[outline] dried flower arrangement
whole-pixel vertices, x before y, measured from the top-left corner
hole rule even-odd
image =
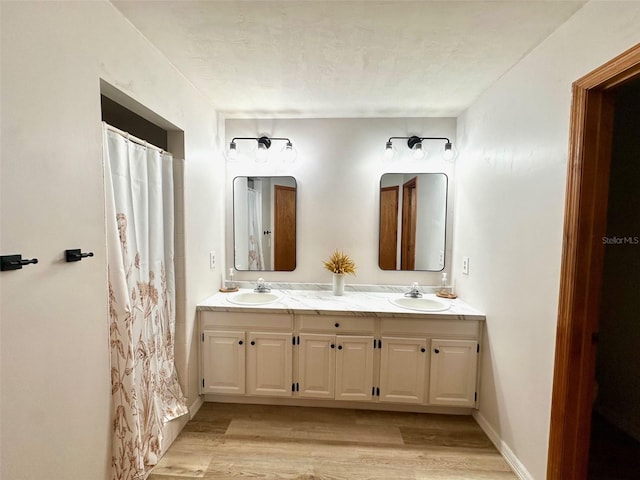
[[[323,261],[325,268],[331,272],[337,274],[346,274],[355,275],[355,271],[356,267],[354,262],[349,256],[342,252],[335,250],[331,256],[328,261]]]

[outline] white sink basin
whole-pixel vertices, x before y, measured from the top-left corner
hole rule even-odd
[[[227,297],[227,300],[232,303],[240,305],[262,305],[271,303],[276,301],[280,299],[280,295],[273,293],[240,292]]]
[[[424,298],[400,297],[398,298],[393,298],[389,299],[391,303],[397,306],[408,309],[429,312],[434,312],[447,310],[451,305],[442,301],[431,298]]]

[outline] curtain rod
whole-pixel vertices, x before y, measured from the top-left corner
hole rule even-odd
[[[144,140],[140,139],[129,133],[125,131],[119,129],[105,122],[103,122],[107,129],[119,134],[124,137],[128,140],[147,148],[157,151],[162,154],[166,153],[170,155],[170,153]]]

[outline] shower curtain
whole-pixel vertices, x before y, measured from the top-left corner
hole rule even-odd
[[[109,290],[109,314],[111,358],[112,426],[112,480],[130,480],[145,479],[160,457],[163,425],[169,421],[188,412],[174,366],[175,305],[173,183],[172,156],[156,149],[137,144],[103,125]]]
[[[248,189],[248,270],[264,270],[264,260],[262,244],[262,193],[253,189]]]

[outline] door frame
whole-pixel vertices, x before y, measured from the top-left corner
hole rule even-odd
[[[580,480],[587,477],[592,405],[595,376],[595,347],[594,336],[598,330],[600,295],[604,258],[604,246],[601,238],[605,235],[610,170],[615,88],[632,79],[640,78],[640,43],[574,82],[569,142],[568,172],[566,188],[565,212],[554,373],[547,469],[547,480]]]
[[[403,184],[402,209],[401,253],[401,270],[415,270],[416,242],[417,206],[417,179],[417,175]]]

